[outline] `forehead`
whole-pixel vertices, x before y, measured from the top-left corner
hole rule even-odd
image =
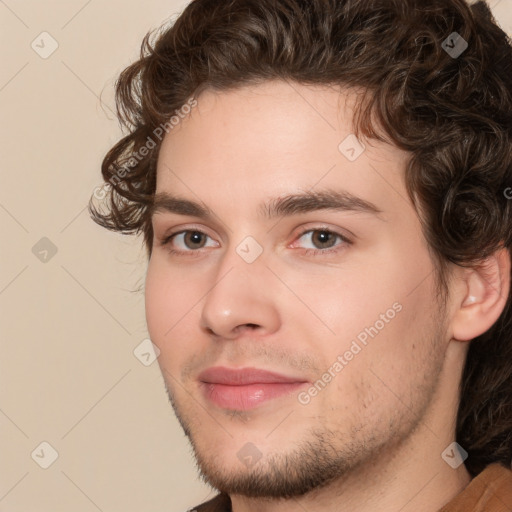
[[[322,86],[308,86],[284,81],[270,81],[257,85],[245,86],[233,90],[223,91],[206,90],[197,99],[197,104],[180,124],[168,133],[163,142],[161,152],[187,150],[189,159],[193,157],[190,150],[194,148],[198,158],[206,154],[223,152],[228,157],[248,158],[257,155],[260,162],[276,155],[283,157],[295,154],[303,156],[311,145],[327,147],[329,140],[322,145],[320,140],[328,131],[333,136],[341,125],[347,132],[352,132],[352,110],[355,96],[339,89]]]
[[[180,124],[167,134],[160,149],[157,171],[157,192],[168,191],[188,197],[197,194],[203,202],[214,201],[221,195],[226,200],[240,201],[240,197],[246,198],[247,206],[256,195],[261,198],[310,190],[315,187],[343,189],[360,196],[363,191],[372,202],[386,191],[388,201],[405,200],[404,189],[399,190],[408,154],[393,146],[375,141],[358,141],[354,134],[353,119],[356,93],[339,88],[275,81],[227,91],[205,91],[197,99],[197,104]],[[386,201],[386,197],[380,197],[379,202]]]

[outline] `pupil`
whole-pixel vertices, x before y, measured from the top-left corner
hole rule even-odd
[[[197,232],[194,232],[190,233],[189,237],[192,244],[201,244],[201,239],[202,233]]]
[[[329,239],[330,238],[332,234],[330,232],[324,231],[319,231],[317,235],[318,240],[319,238],[319,243],[320,245],[328,243]]]

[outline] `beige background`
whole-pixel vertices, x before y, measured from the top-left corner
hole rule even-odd
[[[114,117],[113,84],[119,72],[137,57],[144,33],[167,20],[172,21],[188,2],[181,0],[134,2],[89,0],[45,1],[0,0],[1,66],[0,70],[1,146],[0,225],[3,234],[0,264],[0,512],[156,512],[181,512],[216,494],[198,479],[191,450],[169,404],[157,363],[145,367],[132,352],[148,335],[145,324],[143,291],[131,291],[143,286],[146,266],[141,240],[108,232],[91,221],[85,207],[94,189],[101,184],[100,163],[106,151],[122,135]],[[512,35],[512,0],[491,0],[490,4],[503,27]],[[48,442],[59,456],[46,470],[39,465],[51,462],[52,451],[41,442]],[[59,46],[47,59],[40,56],[55,44]]]

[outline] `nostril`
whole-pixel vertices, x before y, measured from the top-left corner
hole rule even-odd
[[[247,324],[242,324],[236,329],[239,331],[250,330],[254,330],[260,327],[258,324],[250,323],[245,323]]]

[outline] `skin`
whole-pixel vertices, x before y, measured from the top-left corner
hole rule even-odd
[[[162,211],[153,215],[154,245],[146,276],[146,318],[151,339],[161,352],[158,359],[172,406],[193,447],[200,474],[211,485],[230,494],[234,512],[336,511],[435,512],[461,491],[471,479],[463,464],[454,470],[440,455],[455,439],[458,387],[470,339],[487,329],[499,316],[508,293],[509,257],[503,253],[493,259],[496,279],[490,285],[475,272],[453,268],[447,303],[442,302],[436,286],[434,267],[417,215],[406,193],[403,176],[408,154],[389,144],[364,140],[366,150],[354,161],[349,161],[337,147],[352,132],[353,93],[339,89],[275,81],[225,92],[204,91],[190,115],[165,137],[158,157],[157,190],[202,203],[216,214],[212,220]],[[315,382],[350,348],[353,340],[397,303],[402,309],[306,404],[300,403],[296,392],[264,403],[249,411],[225,410],[206,400],[200,391],[198,373],[211,366],[256,367]],[[267,219],[260,215],[260,203],[276,197],[307,191],[344,190],[376,205],[382,213],[322,210]],[[254,238],[264,251],[253,263],[247,263],[235,250],[248,235]],[[236,455],[247,442],[260,458],[250,467]],[[178,236],[164,246],[159,243],[165,236],[185,230],[205,232],[194,239]],[[318,232],[326,229],[349,238],[350,244],[337,237],[318,239]],[[304,228],[317,230],[313,234],[300,235]]]

